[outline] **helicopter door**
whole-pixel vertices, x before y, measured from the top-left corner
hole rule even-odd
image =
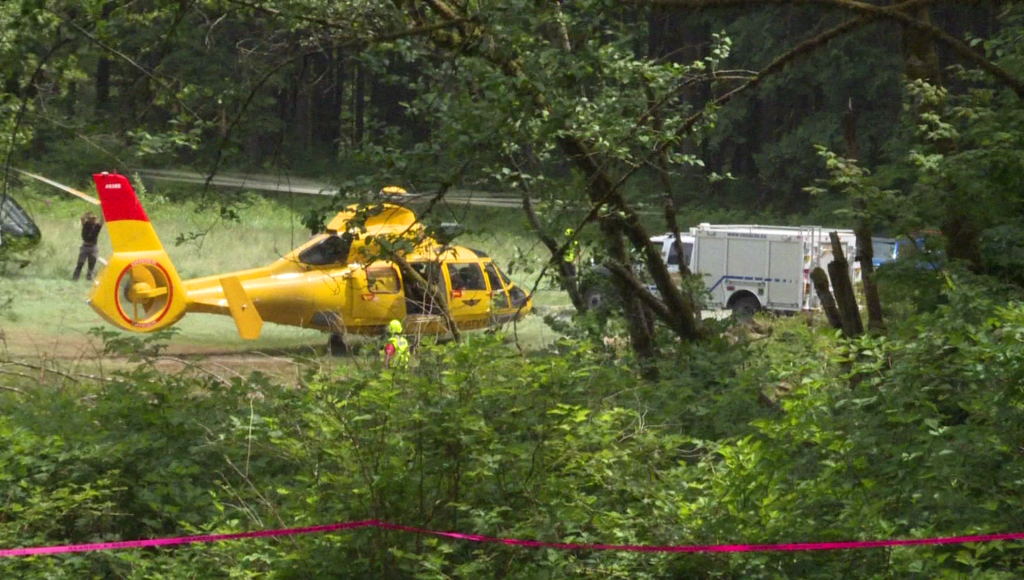
[[[492,311],[491,315],[493,323],[502,324],[512,321],[519,316],[521,308],[527,299],[524,291],[514,285],[497,267],[492,261],[485,264],[485,269],[491,289],[492,303]]]
[[[488,326],[491,307],[491,298],[483,271],[479,263],[467,263],[447,262],[445,270],[446,282],[448,286],[449,300],[452,315],[460,329],[468,330]]]
[[[433,296],[410,277],[405,277],[405,290],[406,310],[408,315],[439,315],[441,310],[442,306],[435,303]],[[410,267],[424,279],[430,286],[441,287],[441,277],[439,265],[433,262],[410,262]]]
[[[510,303],[507,291],[495,266],[492,262],[485,263],[485,271],[488,279],[492,301],[492,307],[495,312],[510,308]]]
[[[365,284],[357,294],[355,318],[364,319],[368,325],[385,324],[392,319],[403,320],[406,314],[404,295],[402,291],[401,281],[397,271],[393,266],[381,265],[367,267]]]
[[[494,263],[489,262],[485,264],[485,270],[491,290],[491,298],[492,310],[491,314],[493,323],[502,324],[515,314],[514,310],[511,306],[508,291]]]

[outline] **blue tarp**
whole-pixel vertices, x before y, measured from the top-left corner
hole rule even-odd
[[[41,236],[40,230],[26,211],[10,195],[0,197],[0,247],[12,246],[15,240],[19,240],[21,245],[31,245],[37,242]]]

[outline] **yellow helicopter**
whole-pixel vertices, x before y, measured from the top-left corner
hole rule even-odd
[[[412,210],[388,202],[368,209],[352,206],[336,215],[327,225],[326,230],[268,266],[188,280],[180,279],[127,178],[114,172],[93,175],[114,253],[92,287],[88,304],[113,326],[135,332],[149,332],[171,326],[189,312],[231,315],[242,339],[258,339],[264,321],[329,331],[332,352],[344,347],[344,335],[381,334],[391,319],[404,321],[406,335],[442,335],[450,332],[449,319],[459,331],[489,328],[518,319],[532,310],[532,297],[512,282],[485,253],[464,247],[445,245],[426,235]],[[392,259],[385,259],[381,241],[406,239],[411,250],[392,249]]]

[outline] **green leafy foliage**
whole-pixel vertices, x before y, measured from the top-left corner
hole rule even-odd
[[[899,191],[881,188],[875,184],[870,171],[858,165],[856,160],[843,157],[820,145],[814,147],[824,161],[830,178],[821,182],[821,186],[813,186],[804,188],[809,194],[822,195],[832,192],[838,193],[846,199],[849,206],[835,212],[837,216],[842,216],[848,221],[889,224],[894,223],[899,212]]]
[[[166,342],[180,330],[176,328],[169,328],[138,336],[125,333],[103,327],[95,327],[89,330],[89,334],[102,340],[104,355],[125,356],[130,362],[151,361],[157,357],[168,346]]]
[[[0,393],[3,412],[0,476],[12,491],[0,514],[4,545],[31,545],[252,530],[374,518],[425,528],[548,541],[641,544],[763,543],[936,536],[1015,531],[1024,511],[1018,488],[1024,474],[1019,448],[1024,432],[1024,307],[990,300],[977,286],[954,278],[944,285],[942,303],[926,314],[912,315],[888,337],[865,337],[846,342],[794,320],[777,320],[773,335],[758,340],[734,327],[719,340],[665,347],[660,382],[640,382],[628,354],[568,339],[555,352],[523,358],[495,337],[481,336],[446,345],[420,344],[410,371],[381,370],[369,361],[336,372],[310,369],[299,387],[276,385],[258,375],[230,382],[157,373],[145,365],[95,386]],[[132,578],[575,577],[596,573],[625,578],[700,577],[788,578],[1015,577],[1024,571],[1024,558],[1014,542],[848,552],[739,554],[730,556],[526,549],[364,529],[350,532],[171,549],[0,561],[4,574],[28,579],[99,576]]]

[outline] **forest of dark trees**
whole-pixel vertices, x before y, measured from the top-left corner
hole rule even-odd
[[[13,158],[20,164],[29,160],[76,161],[80,172],[113,165],[142,166],[186,164],[205,172],[224,167],[289,168],[299,173],[352,177],[387,155],[421,146],[448,149],[443,116],[430,104],[466,87],[455,84],[457,59],[431,39],[429,9],[359,2],[306,6],[301,2],[106,2],[26,4],[9,3],[4,10],[4,96],[8,134],[20,105],[27,104]],[[673,168],[673,194],[677,202],[805,214],[813,205],[804,187],[825,173],[812,145],[842,146],[841,118],[851,109],[856,120],[859,159],[869,168],[896,164],[909,145],[900,132],[904,74],[929,78],[954,90],[963,85],[946,67],[967,64],[951,47],[926,36],[917,38],[896,20],[880,18],[809,50],[717,111],[715,125],[679,147],[702,163]],[[578,43],[620,44],[642,60],[686,66],[710,58],[716,37],[729,39],[728,55],[686,82],[673,97],[679,109],[695,113],[746,81],[799,44],[844,23],[852,14],[832,2],[664,2],[651,6],[581,2],[558,5],[570,23],[564,37],[579,56],[565,67],[587,67],[594,57]],[[991,37],[1003,24],[1000,4],[949,4],[921,12],[936,28],[955,39]],[[551,7],[517,4],[465,12],[482,23],[524,14],[516,34],[559,37]],[[404,170],[409,183],[427,188],[432,174],[411,163]],[[492,40],[508,51],[526,50],[536,39],[510,38]],[[476,165],[486,166],[485,155],[498,155],[499,143],[478,142]],[[464,178],[493,187],[479,171],[466,168]],[[587,97],[584,83],[575,98]]]

